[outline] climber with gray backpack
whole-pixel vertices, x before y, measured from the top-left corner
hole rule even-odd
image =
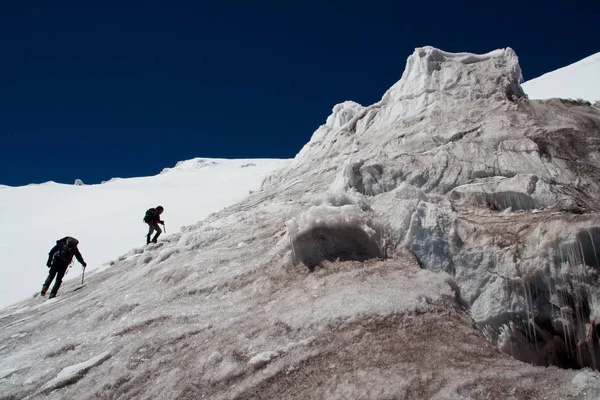
[[[56,241],[56,245],[50,250],[48,260],[46,264],[48,268],[50,268],[48,276],[43,285],[40,295],[44,297],[47,291],[56,276],[56,280],[48,298],[55,298],[62,283],[62,280],[72,262],[73,256],[75,256],[79,263],[85,268],[87,265],[78,249],[79,240],[68,236]]]
[[[164,221],[160,220],[160,215],[163,213],[164,209],[162,206],[158,206],[155,208],[151,208],[146,211],[143,221],[149,225],[149,230],[146,237],[146,244],[152,243],[156,243],[158,238],[162,232],[162,231],[158,224],[162,224],[164,228]],[[156,231],[155,235],[151,240],[151,235]]]

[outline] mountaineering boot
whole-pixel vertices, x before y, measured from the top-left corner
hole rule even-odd
[[[45,296],[48,289],[48,287],[43,287],[40,294],[42,297]]]
[[[153,243],[157,243],[157,239],[158,238],[154,237],[151,242]]]
[[[50,299],[57,297],[56,296],[56,294],[54,293],[50,293],[49,298]]]
[[[146,245],[147,243],[148,245],[151,241],[150,240],[150,235],[147,235],[146,239],[147,239]]]

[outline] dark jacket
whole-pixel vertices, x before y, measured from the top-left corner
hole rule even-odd
[[[151,209],[153,210],[152,217],[149,223],[151,225],[162,224],[165,222],[160,219],[160,215],[157,209]]]
[[[67,242],[69,238],[68,236],[56,241],[57,244],[50,250],[48,259],[47,266],[61,267],[65,267],[72,263],[73,255],[83,266],[87,266],[82,256],[77,247],[77,244],[72,245],[67,247],[67,248],[59,257],[59,251]],[[76,239],[74,239],[77,243]]]

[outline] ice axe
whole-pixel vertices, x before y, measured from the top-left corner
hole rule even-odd
[[[73,289],[73,291],[77,291],[83,288],[84,286],[84,280],[85,268],[86,267],[82,266],[82,281],[80,286]]]

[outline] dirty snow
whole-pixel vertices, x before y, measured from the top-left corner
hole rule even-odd
[[[269,175],[259,191],[153,245],[131,249],[108,268],[91,275],[84,289],[73,291],[79,282],[69,281],[54,304],[35,297],[0,311],[0,371],[13,370],[0,381],[0,395],[11,398],[266,399],[303,398],[413,398],[468,399],[498,398],[597,399],[600,392],[598,368],[599,265],[596,249],[600,248],[599,186],[600,112],[589,105],[561,100],[528,101],[519,85],[520,69],[515,52],[507,48],[481,55],[455,54],[424,46],[410,55],[403,78],[375,104],[364,107],[350,101],[340,104],[288,167]],[[108,351],[112,356],[84,373],[80,380],[48,392],[40,391],[62,371]]]

